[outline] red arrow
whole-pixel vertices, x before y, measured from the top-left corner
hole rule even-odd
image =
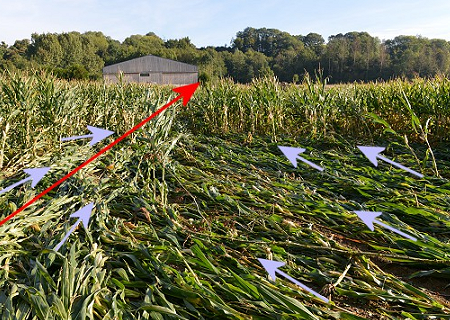
[[[0,226],[5,223],[52,190],[58,186],[63,182],[104,153],[113,147],[155,117],[177,101],[183,97],[183,105],[186,106],[188,102],[199,85],[199,83],[192,84],[172,89],[173,91],[179,93],[179,96],[178,96],[160,108],[147,118],[138,124],[111,143],[102,149],[97,153],[77,167],[70,172],[52,185],[19,208],[1,221],[0,222]]]

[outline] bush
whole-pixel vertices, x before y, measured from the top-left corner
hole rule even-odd
[[[57,77],[59,78],[71,80],[76,79],[88,79],[89,77],[89,73],[85,67],[81,65],[77,64],[73,64],[66,68],[56,68],[52,69],[53,74]]]

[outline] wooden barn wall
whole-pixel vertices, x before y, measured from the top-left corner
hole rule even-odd
[[[129,74],[123,74],[123,80],[128,83],[132,82],[141,83],[167,84],[180,85],[184,85],[198,82],[198,73],[172,73],[174,72],[166,73],[159,72],[157,73],[146,73],[149,75],[140,75],[139,73]],[[118,78],[116,74],[104,74],[104,78],[106,82],[111,83],[118,83]]]
[[[139,82],[139,74],[123,74],[123,80],[125,83],[138,82]],[[118,78],[116,74],[104,74],[103,77],[107,83],[118,83]]]
[[[155,83],[160,84],[161,82],[161,73],[157,72],[159,73],[149,73],[149,75],[148,76],[144,76],[140,75],[139,80],[140,83]]]
[[[197,73],[162,73],[162,77],[161,82],[163,84],[180,84],[178,85],[195,83],[198,81],[198,77]]]

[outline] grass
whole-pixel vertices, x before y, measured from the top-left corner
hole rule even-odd
[[[0,313],[3,319],[433,319],[450,319],[449,281],[450,269],[450,211],[449,113],[449,80],[441,79],[327,87],[324,82],[307,80],[300,86],[283,86],[271,79],[262,79],[244,87],[226,80],[201,86],[186,109],[179,106],[170,109],[6,224],[0,227]],[[24,185],[0,197],[0,209],[4,217],[96,152],[101,146],[89,147],[86,141],[61,143],[59,138],[86,133],[87,124],[123,133],[173,97],[168,87],[59,81],[42,74],[5,75],[0,80],[1,188],[23,178],[22,168],[52,165],[52,169],[34,190]],[[425,178],[418,179],[384,163],[375,168],[357,149],[358,144],[386,145],[385,156],[425,174]],[[263,258],[287,262],[281,270],[331,299],[328,305],[281,277],[273,283],[256,259]],[[381,220],[416,237],[418,241],[412,242],[377,226],[372,233],[358,218],[352,210],[382,211]],[[52,250],[75,221],[68,218],[70,214],[93,200],[95,206],[88,231],[79,226],[57,254]],[[323,173],[301,164],[295,169],[282,155],[276,145],[306,147],[305,157],[325,168]]]

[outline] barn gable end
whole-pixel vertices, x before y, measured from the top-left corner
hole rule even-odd
[[[129,82],[146,83],[165,84],[184,85],[198,82],[198,70],[197,66],[155,56],[151,55],[145,56],[107,66],[103,68],[103,76],[106,81],[114,83],[118,81],[118,75],[122,72],[124,81]]]

